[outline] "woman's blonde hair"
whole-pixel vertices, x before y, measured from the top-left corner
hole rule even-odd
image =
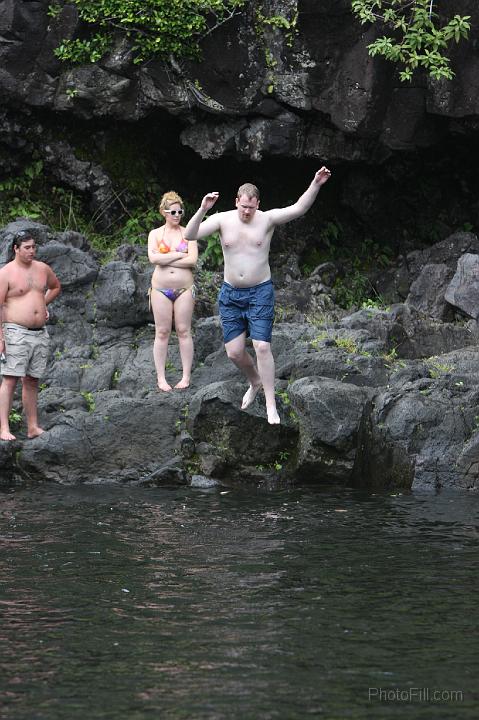
[[[170,206],[176,203],[181,205],[184,210],[184,206],[182,198],[174,191],[170,191],[163,194],[159,204],[159,208],[160,214],[171,207]]]

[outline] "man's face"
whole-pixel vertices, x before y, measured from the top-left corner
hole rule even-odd
[[[241,195],[243,196],[236,198],[236,206],[238,211],[239,217],[241,221],[247,223],[251,221],[255,213],[259,206],[259,202],[257,198],[250,198],[245,195]]]
[[[17,258],[26,263],[31,263],[35,257],[36,247],[35,241],[30,238],[21,242],[20,246],[17,248],[15,245],[15,253]]]

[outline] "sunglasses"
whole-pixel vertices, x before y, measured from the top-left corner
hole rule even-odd
[[[164,210],[165,213],[168,213],[172,215],[172,216],[176,216],[178,214],[179,216],[183,215],[184,211],[183,209],[178,209],[180,210]]]

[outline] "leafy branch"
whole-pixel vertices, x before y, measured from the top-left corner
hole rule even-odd
[[[452,79],[454,75],[448,54],[452,42],[459,43],[461,39],[467,39],[470,31],[470,16],[455,15],[450,19],[435,11],[436,0],[352,0],[352,10],[363,25],[367,23],[378,25],[393,34],[380,37],[368,46],[369,53],[372,57],[379,55],[403,68],[399,74],[401,81],[410,81],[416,68],[424,68],[433,79]]]
[[[135,63],[141,63],[153,57],[197,58],[200,54],[199,43],[208,35],[238,14],[248,0],[70,0],[66,2],[58,0],[48,9],[51,18],[58,18],[62,5],[75,5],[80,19],[86,24],[87,36],[64,40],[55,51],[55,55],[62,60],[78,63],[99,61],[111,48],[114,37],[124,36],[132,41]]]

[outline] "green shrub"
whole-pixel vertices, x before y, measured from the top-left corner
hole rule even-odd
[[[223,255],[219,233],[214,233],[206,238],[206,246],[203,250],[200,246],[200,251],[203,261],[203,265],[206,269],[214,271],[218,270],[223,265]],[[199,241],[202,243],[205,241]]]
[[[199,42],[216,28],[236,15],[247,0],[72,0],[77,8],[80,19],[91,28],[91,35],[85,38],[64,39],[54,52],[59,59],[77,63],[96,62],[111,48],[114,35],[124,35],[132,41],[135,63],[140,63],[154,56],[164,57],[191,58],[200,57]],[[50,7],[50,14],[53,19],[59,15],[58,2]]]
[[[451,18],[446,16],[443,12],[434,10],[440,4],[432,0],[352,0],[352,10],[362,24],[369,23],[380,26],[389,35],[383,35],[368,46],[370,56],[379,55],[390,61],[398,64],[402,69],[399,74],[401,81],[410,81],[416,68],[424,68],[433,79],[450,79],[454,76],[447,53],[451,42],[459,43],[461,39],[468,37],[470,28],[470,16],[455,15]]]

